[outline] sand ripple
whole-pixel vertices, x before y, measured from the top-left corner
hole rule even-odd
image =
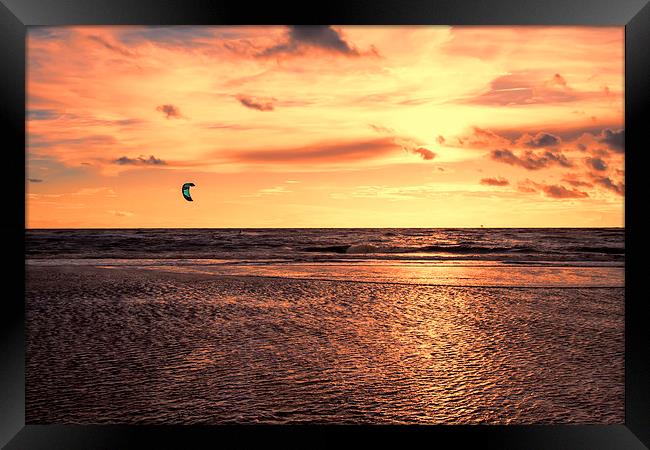
[[[219,276],[126,269],[28,267],[27,286],[27,423],[150,423],[215,424],[233,422],[293,423],[298,422],[382,423],[624,423],[624,290],[620,288],[565,289],[487,288],[349,283]]]

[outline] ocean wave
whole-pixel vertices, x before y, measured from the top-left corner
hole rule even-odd
[[[615,254],[625,254],[625,248],[617,247],[573,247],[570,249],[577,252],[590,253],[594,253]]]
[[[465,254],[508,253],[506,252],[525,252],[536,253],[538,251],[530,247],[511,247],[489,246],[461,245],[432,245],[408,247],[394,246],[380,246],[372,244],[349,244],[347,245],[329,245],[303,248],[302,251],[309,252],[346,254],[399,253],[442,253]]]
[[[498,260],[621,261],[625,259],[624,229],[389,229],[222,229],[109,229],[93,230],[27,230],[25,258],[95,258],[130,259],[134,258],[231,259],[262,260],[276,258],[287,260],[331,260],[337,258],[382,260],[386,259],[469,260]]]

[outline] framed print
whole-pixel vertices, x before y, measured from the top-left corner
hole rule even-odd
[[[253,439],[303,445],[360,437],[400,445],[425,439],[445,445],[497,448],[646,448],[650,442],[645,296],[641,282],[643,133],[648,103],[650,8],[644,0],[610,2],[417,2],[333,3],[293,9],[275,4],[256,8],[224,2],[2,1],[1,16],[3,71],[1,121],[7,143],[6,294],[3,302],[2,441],[6,448],[186,448],[233,439],[252,445]]]

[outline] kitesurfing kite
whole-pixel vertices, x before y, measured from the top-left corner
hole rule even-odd
[[[190,187],[192,187],[196,185],[193,183],[184,183],[182,186],[182,194],[184,198],[188,201],[193,201],[190,194]]]

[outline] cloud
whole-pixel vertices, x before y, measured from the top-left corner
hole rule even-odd
[[[517,186],[517,190],[524,193],[534,193],[538,192],[538,183],[536,183],[529,179],[524,179],[526,180],[520,181],[518,182]]]
[[[192,47],[206,46],[212,44],[211,40],[215,37],[215,27],[193,26],[175,25],[173,26],[150,26],[133,28],[129,27],[119,28],[117,37],[123,44],[131,46],[144,44],[149,45],[153,44],[163,46],[178,46],[187,48]]]
[[[263,188],[252,194],[244,194],[240,197],[264,197],[266,196],[283,194],[293,192],[284,186],[280,185],[281,186],[277,186],[268,188]]]
[[[273,56],[281,54],[294,54],[301,53],[307,47],[316,48],[348,56],[358,56],[359,52],[343,39],[339,31],[330,26],[301,26],[289,26],[285,42],[267,48],[257,55],[263,57]]]
[[[43,134],[28,133],[27,138],[27,145],[29,149],[50,148],[59,146],[74,147],[80,146],[85,148],[89,147],[110,146],[118,143],[114,136],[106,135],[93,135],[74,138],[49,138]]]
[[[565,87],[567,86],[567,83],[565,79],[560,74],[556,73],[553,77],[550,83],[552,84],[559,85]]]
[[[528,134],[522,135],[520,139],[516,143],[531,148],[536,148],[551,147],[560,144],[560,138],[554,135],[548,133],[544,133],[540,132],[533,136]]]
[[[34,39],[40,41],[48,41],[65,40],[69,39],[73,32],[70,28],[58,26],[32,26],[27,30],[29,39]]]
[[[526,193],[531,193],[542,192],[546,197],[558,199],[581,198],[589,197],[588,193],[574,188],[572,189],[566,187],[562,185],[555,184],[549,185],[535,182],[529,179],[527,179],[518,183],[518,191]]]
[[[131,158],[124,156],[112,161],[113,163],[121,165],[166,165],[166,162],[151,155],[147,159],[142,155],[136,158]]]
[[[496,161],[505,163],[510,165],[522,167],[528,170],[537,170],[555,165],[566,167],[573,167],[573,164],[559,151],[551,151],[547,150],[540,154],[530,150],[522,152],[520,157],[507,149],[498,149],[491,152],[491,158]]]
[[[465,147],[474,148],[496,147],[501,146],[508,146],[514,143],[513,141],[502,135],[490,130],[474,126],[472,130],[471,134],[457,138],[458,144]]]
[[[33,109],[27,111],[27,120],[32,121],[43,121],[56,120],[71,126],[90,127],[111,126],[124,127],[142,124],[144,121],[140,119],[129,118],[123,119],[110,119],[98,117],[90,114],[83,114],[73,113],[51,109]],[[92,136],[86,139],[106,139],[107,137],[98,138],[98,136]]]
[[[274,107],[273,102],[277,99],[271,98],[262,99],[240,94],[236,96],[237,100],[244,106],[248,108],[253,109],[260,111],[273,111]]]
[[[60,117],[60,113],[53,109],[37,109],[33,110],[27,110],[27,119],[34,121],[47,120],[51,120],[56,119]]]
[[[28,178],[28,181],[32,183],[40,183],[44,181],[42,179],[34,178]]]
[[[500,178],[483,178],[480,183],[483,185],[494,186],[505,186],[509,185],[509,181],[507,179],[499,177]]]
[[[559,185],[545,185],[547,186],[542,186],[542,190],[547,197],[562,199],[571,198],[583,198],[589,196],[586,192],[580,191],[576,189],[569,189],[563,186]]]
[[[394,129],[381,125],[369,124],[370,128],[371,128],[375,131],[381,134],[392,134],[396,131]]]
[[[608,145],[608,147],[614,151],[621,153],[624,152],[625,140],[625,130],[623,129],[617,131],[613,131],[609,129],[604,129],[601,133],[598,140],[601,143]]]
[[[161,112],[165,114],[167,119],[174,118],[178,118],[182,117],[179,108],[171,104],[165,104],[156,107],[156,110]]]
[[[566,174],[561,180],[575,187],[593,187],[593,184],[590,183],[582,180],[578,178],[579,177],[575,174]]]
[[[460,103],[466,103],[493,106],[519,106],[541,104],[552,104],[577,101],[592,98],[601,98],[609,94],[603,91],[595,92],[585,92],[577,91],[569,87],[564,77],[557,73],[550,78],[545,78],[534,72],[521,71],[507,74],[497,77],[490,82],[488,88],[481,93],[470,98],[461,100]]]
[[[255,150],[231,152],[224,154],[230,161],[245,163],[341,163],[371,159],[404,150],[403,146],[399,144],[390,136],[376,139],[341,142],[322,142],[306,146],[286,148],[278,148],[270,150]],[[217,152],[216,156],[223,157],[224,152]]]
[[[112,51],[127,57],[134,56],[134,53],[123,47],[118,45],[113,44],[109,42],[105,39],[102,36],[91,35],[87,38],[93,41]]]
[[[625,187],[624,183],[616,183],[611,179],[609,177],[592,174],[591,173],[591,177],[594,182],[599,185],[620,195],[624,195]]]
[[[413,153],[418,154],[425,160],[432,160],[438,155],[432,151],[421,147],[414,150],[413,149]]]
[[[129,211],[111,210],[106,211],[110,214],[120,217],[130,217],[134,215],[134,213]]]
[[[603,159],[596,157],[592,157],[594,158],[586,158],[585,161],[588,167],[593,168],[593,169],[599,171],[604,171],[607,169],[607,165]]]
[[[596,124],[569,122],[558,122],[551,124],[547,124],[540,128],[525,130],[531,134],[537,134],[542,133],[551,134],[558,138],[563,142],[574,141],[585,145],[585,150],[589,142],[584,141],[586,137],[592,138],[601,137],[604,129],[618,129],[621,125],[615,122],[600,123]],[[512,140],[521,139],[522,135],[522,128],[492,128],[493,132],[499,135]]]

